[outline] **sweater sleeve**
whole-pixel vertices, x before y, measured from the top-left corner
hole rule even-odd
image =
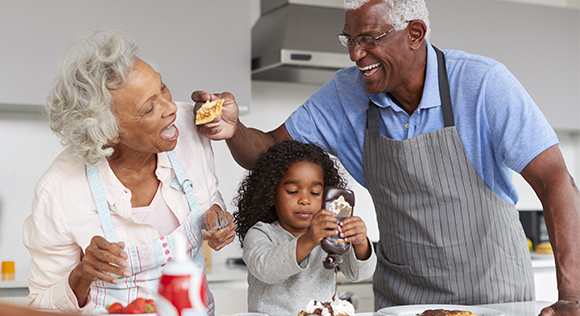
[[[309,256],[299,264],[297,263],[296,254],[297,243],[298,237],[289,241],[278,243],[269,236],[275,236],[276,232],[272,231],[267,224],[258,223],[249,230],[244,239],[243,254],[243,258],[247,266],[249,272],[260,281],[269,284],[281,283],[290,277],[308,268]]]
[[[352,281],[357,282],[370,278],[374,273],[376,267],[377,259],[374,249],[371,244],[371,253],[370,257],[366,260],[358,260],[354,252],[353,247],[351,247],[349,251],[343,258],[343,262],[339,264],[339,266],[342,272],[348,279]]]

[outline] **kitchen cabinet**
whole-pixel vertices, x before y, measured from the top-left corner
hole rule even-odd
[[[521,83],[535,101],[554,129],[561,130],[580,131],[580,11],[576,8],[562,8],[531,4],[500,1],[479,0],[475,1],[455,0],[427,0],[431,25],[431,43],[441,49],[456,49],[493,58],[505,64]]]
[[[170,2],[151,0],[129,0],[121,1],[111,0],[89,1],[63,0],[40,1],[36,0],[0,0],[0,42],[2,46],[0,53],[0,109],[16,110],[18,105],[27,112],[33,106],[42,105],[56,73],[59,57],[68,45],[76,38],[89,34],[98,28],[116,28],[126,32],[136,39],[141,57],[155,66],[172,92],[175,101],[188,101],[192,92],[199,89],[215,92],[230,91],[235,95],[243,113],[249,107],[251,82],[250,73],[250,0],[174,1]]]

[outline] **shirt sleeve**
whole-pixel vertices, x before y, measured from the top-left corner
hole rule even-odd
[[[524,169],[531,160],[548,148],[558,144],[557,136],[545,117],[522,85],[504,65],[499,64],[493,68],[485,79],[487,88],[485,94],[485,113],[492,136],[494,150],[499,158],[510,168],[519,173]]]
[[[371,243],[370,247],[371,249],[371,254],[369,258],[365,260],[357,260],[353,247],[351,247],[349,251],[344,258],[343,262],[339,264],[342,272],[348,279],[352,281],[357,282],[370,278],[374,273],[377,261],[376,255],[374,249]]]
[[[69,238],[68,230],[58,202],[53,200],[42,188],[36,187],[31,214],[25,221],[23,227],[23,240],[31,255],[30,267],[31,277],[29,281],[29,307],[34,308],[50,309],[65,312],[78,312],[83,310],[78,305],[77,299],[69,285],[68,280],[70,273],[80,262],[82,249]]]
[[[276,234],[264,225],[257,224],[259,227],[254,226],[249,230],[244,239],[243,254],[243,258],[248,268],[248,272],[262,282],[269,284],[281,283],[293,275],[294,275],[308,268],[309,257],[303,260],[299,266],[296,257],[297,242],[298,238],[294,238],[290,241],[277,245],[267,236]]]

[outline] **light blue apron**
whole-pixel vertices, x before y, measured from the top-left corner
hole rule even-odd
[[[204,213],[201,209],[193,193],[191,181],[186,176],[175,152],[171,150],[167,153],[176,176],[170,186],[184,192],[191,211],[178,228],[168,235],[162,236],[151,244],[140,246],[126,246],[125,250],[128,256],[128,268],[133,275],[127,278],[119,277],[119,284],[114,284],[102,281],[93,282],[91,286],[91,302],[86,312],[90,312],[96,308],[106,306],[115,302],[121,302],[125,305],[139,297],[156,299],[159,280],[162,274],[162,267],[174,258],[174,239],[177,234],[181,234],[188,241],[187,250],[193,261],[205,271],[205,265],[203,253],[201,250],[203,238],[201,230],[204,226]],[[97,168],[87,163],[86,170],[88,179],[106,239],[111,243],[119,241],[112,222],[109,208],[99,176]],[[213,297],[208,289],[207,295],[208,309],[208,315],[214,316],[214,302]]]

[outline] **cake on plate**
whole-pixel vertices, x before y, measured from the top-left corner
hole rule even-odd
[[[305,309],[298,314],[298,316],[306,316],[310,315],[321,316],[355,316],[355,309],[353,305],[347,301],[338,299],[331,302],[322,302],[315,300],[311,300],[307,305]]]

